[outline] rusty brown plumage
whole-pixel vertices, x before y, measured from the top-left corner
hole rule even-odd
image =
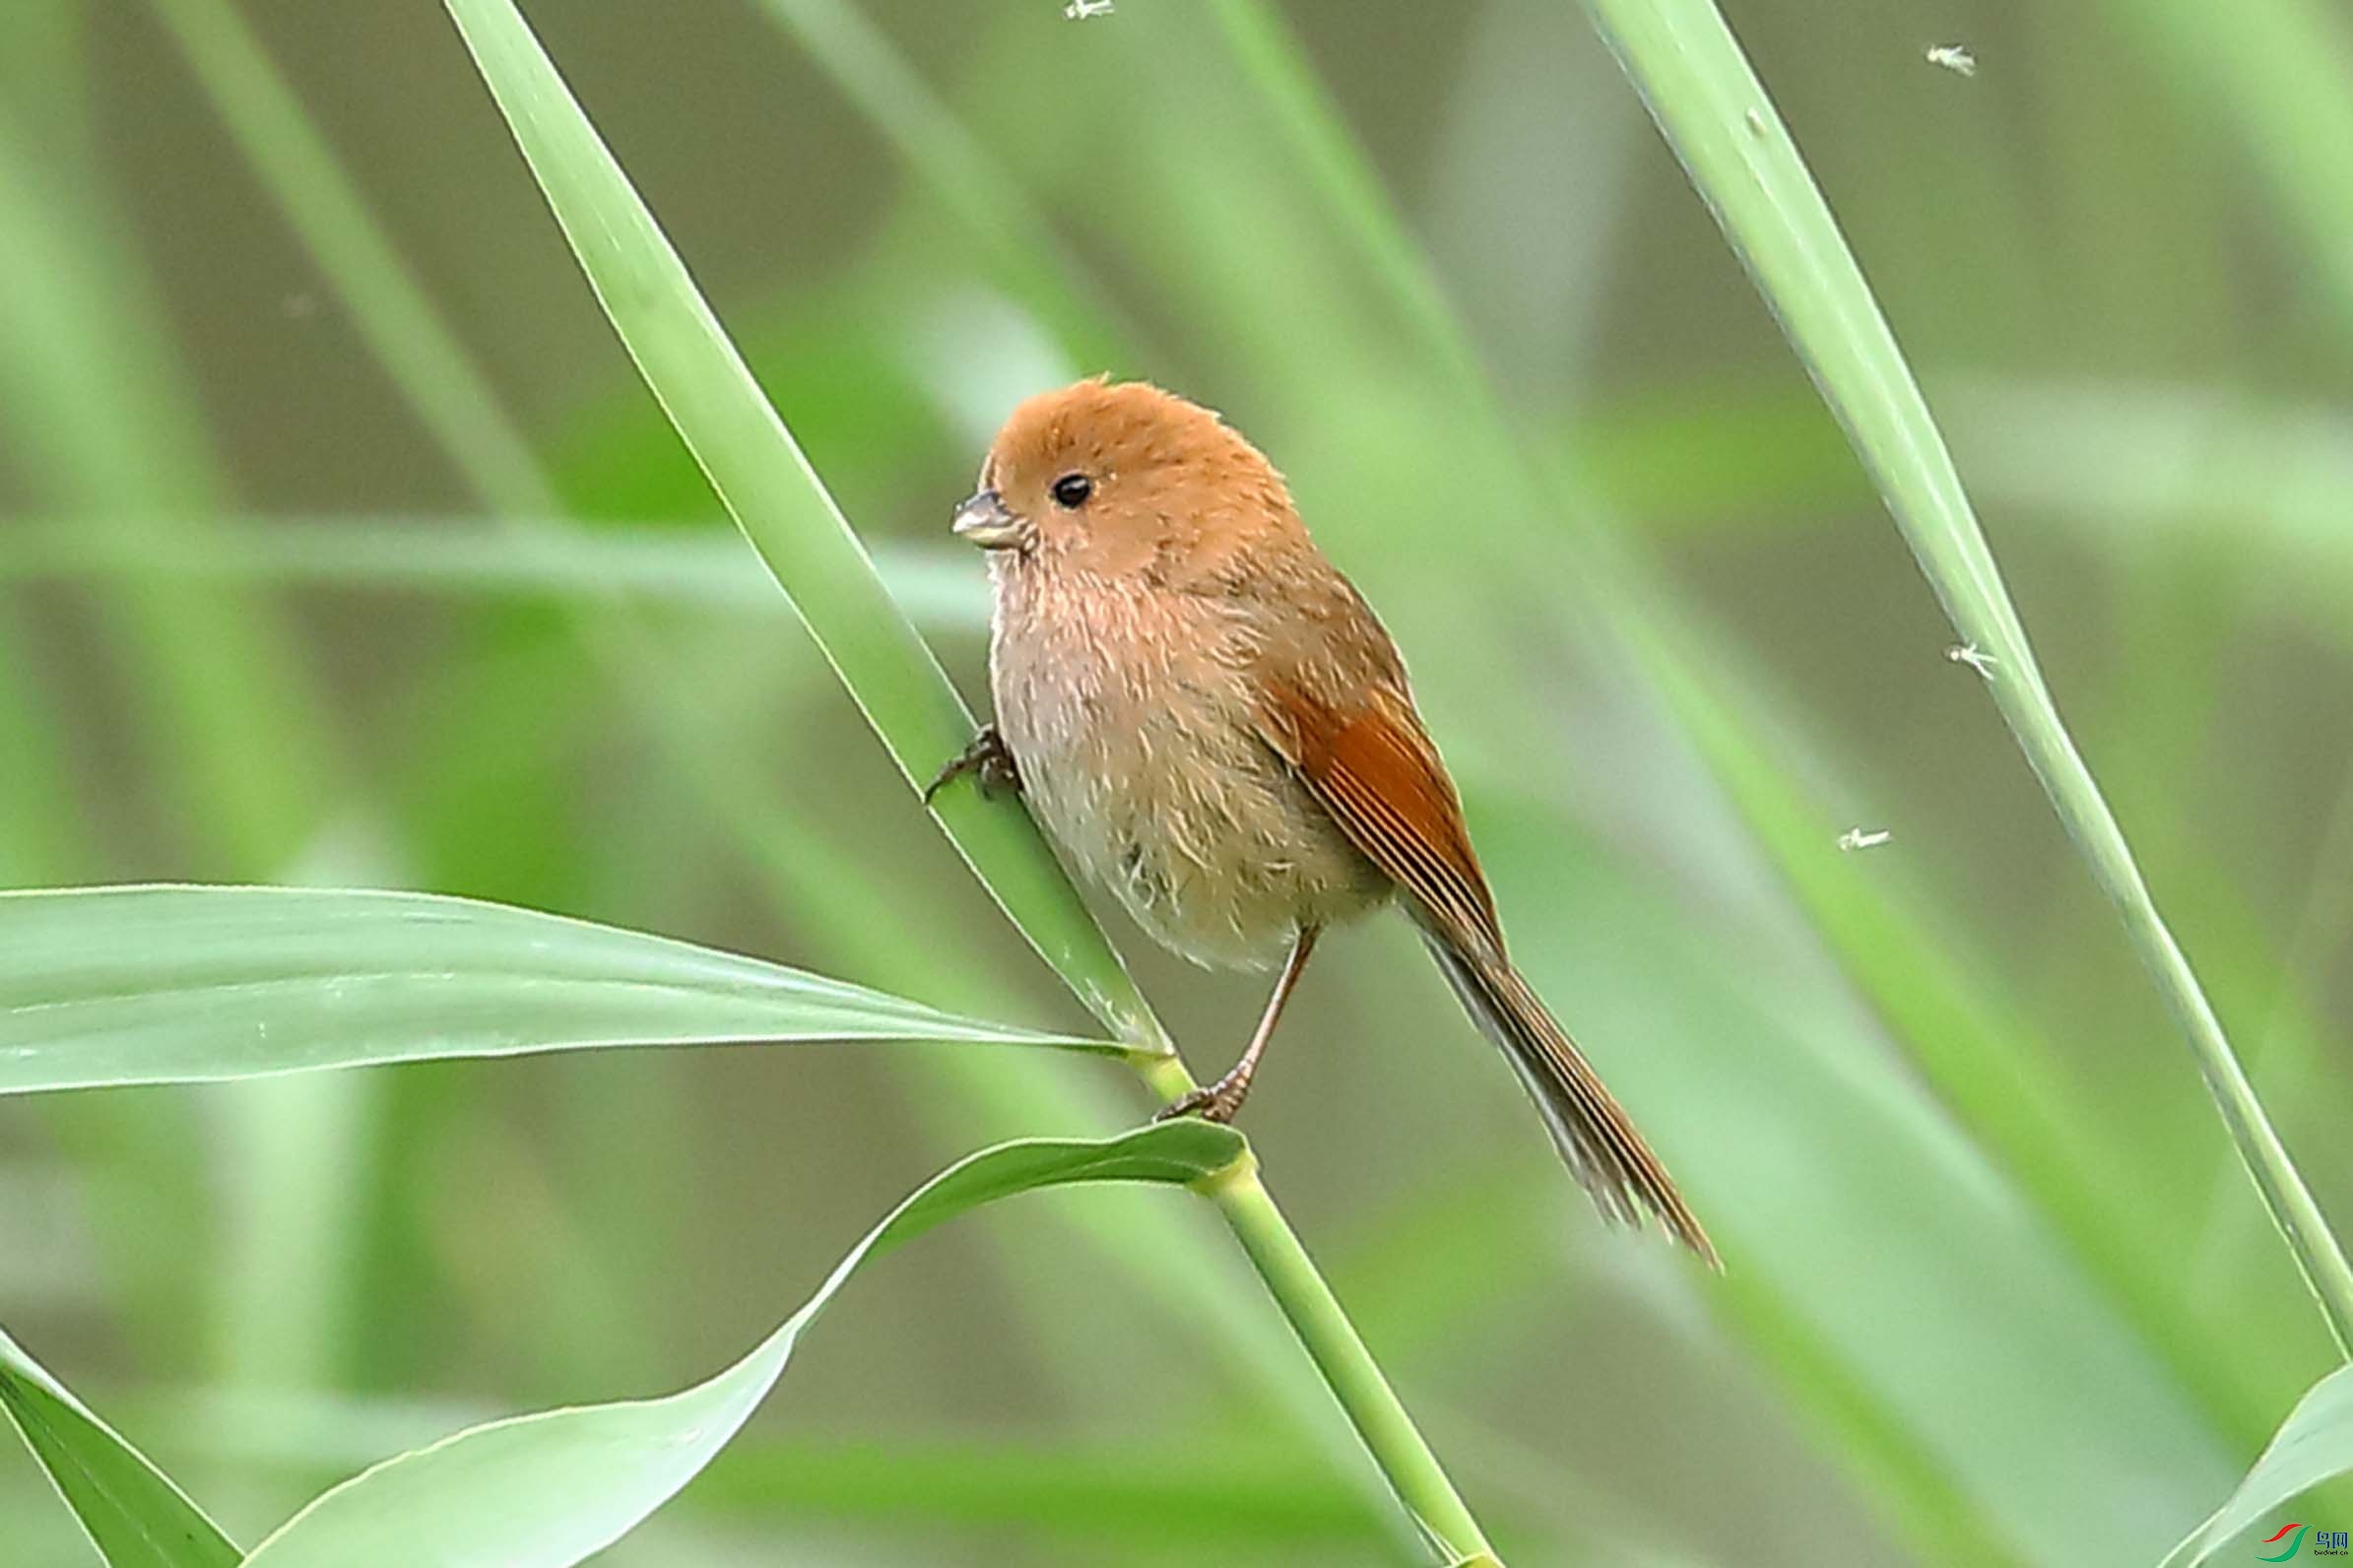
[[[1365,684],[1349,695],[1312,693],[1275,680],[1267,685],[1262,732],[1272,749],[1292,766],[1364,854],[1405,888],[1464,945],[1499,954],[1503,948],[1499,918],[1470,841],[1452,781],[1400,686],[1370,674]]]
[[[980,490],[957,511],[956,532],[989,550],[996,602],[991,656],[996,750],[1009,756],[1033,813],[1074,870],[1107,887],[1155,938],[1201,962],[1254,967],[1284,959],[1273,1000],[1234,1071],[1180,1108],[1226,1120],[1239,1106],[1318,931],[1399,900],[1466,1008],[1513,1065],[1568,1164],[1607,1217],[1637,1224],[1647,1213],[1711,1264],[1716,1253],[1653,1150],[1509,959],[1491,892],[1472,849],[1456,790],[1417,714],[1401,658],[1372,611],[1307,536],[1278,472],[1212,413],[1151,386],[1094,380],[1030,399],[1013,414],[983,464]]]

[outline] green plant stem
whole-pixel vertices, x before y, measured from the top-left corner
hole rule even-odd
[[[2353,1271],[2267,1119],[2189,963],[2158,912],[2124,836],[2057,711],[1954,466],[1901,352],[1820,192],[1713,0],[1586,0],[1599,26],[1849,436],[2050,800],[2181,1026],[2233,1141],[2343,1350],[2353,1355]]]
[[[1424,1535],[1450,1564],[1481,1559],[1500,1565],[1479,1527],[1310,1257],[1261,1180],[1255,1152],[1246,1150],[1242,1157],[1200,1188],[1217,1208],[1363,1444]],[[1157,1099],[1170,1105],[1194,1090],[1196,1081],[1177,1056],[1136,1052],[1130,1062]]]
[[[1255,1155],[1248,1153],[1203,1188],[1226,1220],[1362,1441],[1429,1540],[1453,1563],[1472,1559],[1496,1561],[1478,1526],[1259,1176]]]

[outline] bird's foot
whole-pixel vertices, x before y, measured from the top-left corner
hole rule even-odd
[[[1230,1124],[1237,1115],[1248,1092],[1249,1078],[1230,1073],[1211,1084],[1197,1088],[1157,1111],[1152,1119],[1156,1124],[1192,1115],[1216,1124]]]
[[[922,799],[927,807],[942,789],[960,776],[973,773],[984,796],[993,797],[1001,791],[1020,792],[1021,782],[1016,764],[996,726],[992,724],[982,727],[961,753],[948,762],[925,788]]]

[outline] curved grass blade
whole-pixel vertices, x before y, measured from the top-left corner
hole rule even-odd
[[[1086,1433],[1065,1440],[1014,1436],[1000,1428],[965,1433],[846,1438],[756,1429],[741,1433],[701,1473],[678,1505],[686,1518],[732,1531],[837,1524],[883,1541],[1019,1528],[1025,1537],[1070,1552],[1126,1540],[1202,1553],[1274,1546],[1373,1560],[1390,1540],[1385,1502],[1350,1487],[1272,1423],[1254,1419],[1248,1432],[1221,1425],[1210,1442],[1197,1429],[1128,1434],[1115,1446]],[[142,1431],[268,1483],[300,1483],[305,1490],[495,1415],[477,1402],[384,1394],[220,1388],[163,1389],[133,1405]],[[1185,1205],[1120,1204],[1062,1206],[1100,1209],[1113,1223],[1133,1222],[1145,1210]],[[1086,1267],[1065,1232],[1060,1253],[1037,1252],[1049,1272]],[[1072,1385],[1083,1395],[1100,1384]]]
[[[254,1568],[398,1568],[428,1561],[446,1568],[566,1568],[611,1544],[683,1487],[728,1443],[780,1377],[801,1334],[867,1260],[951,1216],[1019,1192],[1082,1182],[1196,1183],[1243,1156],[1244,1141],[1227,1128],[1187,1120],[1160,1124],[1109,1141],[1029,1141],[1000,1145],[968,1157],[921,1188],[855,1246],[812,1298],[744,1359],[704,1383],[662,1399],[564,1409],[484,1425],[388,1462],[322,1496],[259,1545],[245,1561]]]
[[[2315,1486],[2353,1470],[2353,1367],[2341,1367],[2324,1377],[2301,1400],[2231,1497],[2165,1558],[2160,1568],[2195,1568],[2266,1514]]]
[[[918,786],[968,744],[976,723],[931,651],[884,589],[863,545],[752,375],[678,256],[508,0],[448,0],[448,8],[606,313],[672,422],[909,782]],[[1133,1046],[1161,1055],[1170,1049],[1164,1032],[1023,810],[959,787],[943,792],[933,813],[956,848],[1014,923],[1087,1005]]]
[[[1588,0],[1589,9],[1807,368],[1881,494],[2050,800],[2181,1025],[2228,1130],[2341,1347],[2353,1348],[2353,1271],[2263,1111],[2203,990],[2157,909],[2123,833],[2058,712],[1945,444],[1872,294],[1800,156],[1712,0]]]
[[[94,1545],[110,1568],[234,1568],[242,1554],[205,1514],[166,1476],[61,1385],[4,1332],[0,1330],[0,1407],[22,1436]]]
[[[318,1069],[627,1045],[882,1040],[1089,1047],[1083,1040],[966,1019],[874,991],[683,942],[509,906],[409,892],[251,887],[139,886],[0,894],[0,1094],[122,1084],[221,1080]]]

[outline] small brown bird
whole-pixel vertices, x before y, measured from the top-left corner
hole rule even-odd
[[[1310,539],[1275,467],[1213,413],[1147,384],[1090,380],[1023,402],[1000,432],[952,531],[989,553],[995,603],[990,668],[997,720],[931,787],[967,772],[1017,788],[1068,863],[1108,888],[1154,938],[1203,964],[1281,969],[1263,1019],[1231,1072],[1166,1112],[1231,1120],[1322,929],[1400,900],[1468,1012],[1514,1065],[1567,1164],[1608,1218],[1638,1225],[1646,1211],[1712,1265],[1715,1251],[1663,1166],[1588,1062],[1509,961],[1491,895],[1469,839],[1455,787],[1417,715],[1400,655],[1370,608]]]

